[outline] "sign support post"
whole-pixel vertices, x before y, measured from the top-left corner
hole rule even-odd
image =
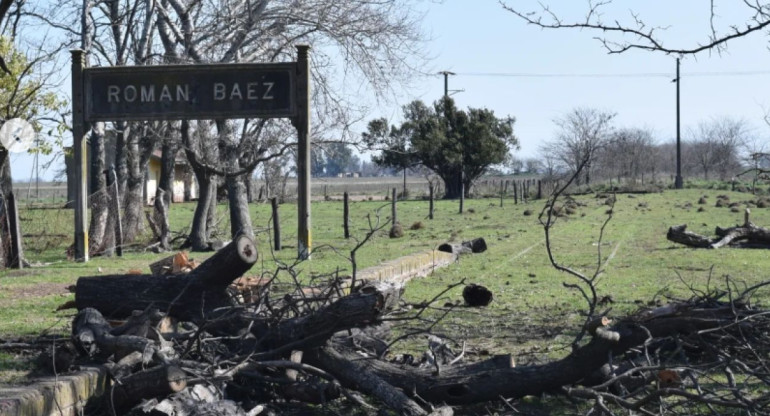
[[[298,258],[302,260],[310,259],[312,244],[311,232],[310,185],[310,129],[310,120],[309,103],[310,99],[309,82],[309,45],[297,45],[297,115],[292,121],[297,130],[298,136],[297,170],[298,184]]]
[[[75,166],[74,173],[74,181],[76,185],[76,199],[74,204],[75,224],[75,233],[74,256],[76,261],[88,262],[89,252],[86,225],[88,221],[87,210],[87,155],[85,135],[84,106],[83,74],[85,67],[85,52],[81,50],[72,50],[72,97],[73,119],[72,129],[73,135],[73,158]]]

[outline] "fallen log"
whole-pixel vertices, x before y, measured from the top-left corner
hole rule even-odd
[[[378,324],[384,315],[397,304],[403,291],[403,285],[383,282],[371,282],[355,292],[309,314],[291,319],[286,319],[276,323],[264,320],[255,320],[246,316],[241,316],[236,320],[231,320],[227,325],[231,327],[227,332],[234,332],[249,325],[252,333],[260,341],[259,350],[277,353],[290,347],[295,350],[312,348],[324,345],[331,336],[338,332]]]
[[[174,365],[164,365],[155,367],[132,374],[120,380],[120,382],[113,385],[112,390],[108,396],[111,401],[110,405],[117,411],[129,409],[142,400],[157,397],[165,397],[170,394],[179,392],[187,386],[186,375],[182,369]]]
[[[152,341],[144,337],[129,335],[112,335],[112,328],[100,312],[92,308],[86,308],[78,312],[73,322],[72,331],[72,340],[76,347],[83,353],[89,356],[93,356],[100,352],[105,357],[122,350],[126,355],[131,352],[142,352],[145,363],[150,360],[157,349]]]
[[[434,368],[423,368],[394,364],[374,358],[363,358],[356,351],[338,344],[329,343],[322,352],[307,355],[311,363],[336,376],[344,386],[358,386],[371,384],[369,379],[374,376],[392,386],[431,403],[445,403],[451,405],[462,405],[496,400],[500,397],[518,398],[530,395],[537,395],[577,383],[598,370],[614,355],[618,355],[643,344],[651,336],[655,338],[681,334],[693,334],[703,330],[723,327],[736,319],[731,316],[730,307],[715,310],[693,309],[687,312],[677,308],[677,313],[645,314],[624,320],[594,337],[589,343],[577,349],[561,360],[541,365],[514,367],[510,360],[498,357],[476,363],[441,367],[439,372]]]
[[[715,233],[717,237],[711,238],[694,233],[686,230],[686,224],[670,227],[667,233],[667,239],[670,241],[692,247],[701,248],[710,248],[714,249],[723,247],[728,245],[733,246],[770,247],[770,229],[757,226],[747,221],[744,225],[726,228],[716,227]]]
[[[331,347],[325,347],[314,351],[314,359],[321,368],[334,369],[333,374],[345,385],[355,386],[360,391],[373,396],[380,400],[390,408],[403,415],[413,416],[428,415],[426,411],[399,389],[395,388],[394,384],[386,382],[374,372],[367,370],[367,361],[360,356],[353,357],[343,354]]]
[[[438,251],[440,251],[455,254],[480,253],[486,251],[487,247],[485,240],[482,238],[477,238],[472,240],[466,241],[459,243],[444,243],[438,246]]]
[[[170,316],[183,320],[198,322],[209,317],[216,308],[231,306],[232,302],[226,287],[252,267],[258,257],[256,245],[251,238],[241,235],[235,241],[221,249],[189,273],[163,276],[145,275],[114,275],[82,277],[78,279],[75,290],[75,299],[78,310],[91,307],[98,310],[106,317],[118,319],[130,316],[132,311],[156,308]]]

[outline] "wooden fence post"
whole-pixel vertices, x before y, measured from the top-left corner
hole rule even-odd
[[[344,238],[347,239],[350,237],[349,228],[349,195],[347,191],[345,191],[343,197],[343,220]]]
[[[397,219],[397,209],[396,204],[397,196],[397,192],[396,187],[392,188],[392,214],[391,218],[392,220],[392,224],[394,225],[398,222]]]
[[[429,184],[429,219],[433,220],[434,216],[434,188],[433,184]]]
[[[517,204],[518,204],[518,189],[516,181],[513,181],[512,183],[514,198],[514,203]]]
[[[537,200],[542,199],[542,183],[540,179],[538,179],[537,182]]]
[[[279,217],[278,202],[277,196],[276,197],[271,198],[271,202],[272,212],[274,235],[274,251],[281,251],[281,238]]]

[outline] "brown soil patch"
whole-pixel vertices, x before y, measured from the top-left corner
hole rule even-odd
[[[0,287],[0,292],[4,292],[8,293],[8,299],[4,300],[0,300],[0,308],[17,300],[28,298],[39,298],[51,295],[65,295],[70,293],[67,288],[71,284],[61,283],[46,283],[44,284],[40,284],[18,287],[9,289]]]

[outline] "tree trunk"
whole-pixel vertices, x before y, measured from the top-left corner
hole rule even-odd
[[[247,235],[253,238],[253,231],[250,214],[249,215],[248,194],[244,180],[244,175],[226,176],[225,181],[227,187],[230,217],[231,233],[232,238],[241,234]],[[225,165],[228,169],[235,170],[240,169],[240,154],[238,142],[234,136],[233,130],[227,121],[223,120],[217,120],[217,128],[220,135],[220,143],[221,155]]]
[[[734,322],[735,318],[729,307],[706,311],[702,309],[683,311],[670,305],[647,312],[619,323],[611,328],[601,328],[589,343],[577,349],[561,360],[541,365],[513,367],[510,360],[494,358],[480,362],[441,367],[439,372],[434,368],[419,368],[406,365],[402,366],[376,359],[361,359],[359,354],[337,344],[329,344],[315,357],[307,353],[308,361],[330,372],[344,384],[349,385],[371,373],[393,386],[417,396],[428,402],[458,405],[498,400],[499,397],[518,398],[530,395],[538,395],[577,383],[607,363],[611,356],[623,353],[629,349],[642,345],[651,336],[655,338],[681,334],[692,334],[702,330],[715,328]],[[357,375],[351,378],[346,368],[337,369],[337,365],[349,367],[355,363]],[[341,356],[332,366],[323,354],[336,354]]]
[[[215,199],[216,189],[216,181],[214,176],[201,172],[195,172],[199,187],[199,197],[194,214],[190,234],[188,238],[188,243],[193,251],[209,251],[208,239],[209,235],[207,226],[209,213],[210,210],[215,210],[216,207],[211,204],[213,194]]]
[[[172,132],[169,130],[164,138],[162,147],[161,164],[160,176],[158,184],[158,189],[162,189],[165,193],[163,196],[166,207],[170,207],[173,202],[173,198],[175,175],[176,155],[179,149],[179,145],[176,139],[172,136]]]
[[[133,242],[144,229],[144,221],[143,208],[145,204],[144,195],[145,176],[147,164],[153,149],[153,142],[151,138],[144,135],[139,132],[135,132],[130,134],[127,142],[126,151],[128,173],[126,189],[125,213],[123,219],[124,242]]]
[[[244,175],[226,177],[230,215],[231,229],[231,235],[234,239],[237,235],[244,234],[253,237],[253,231],[249,209],[248,198],[245,184],[244,183]]]
[[[184,196],[183,200],[186,202],[193,201],[193,195],[192,190],[194,182],[194,176],[189,166],[190,165],[185,165],[184,170]]]
[[[0,146],[0,269],[9,267],[10,245],[11,246],[9,224],[7,210],[7,197],[12,191],[12,182],[9,153],[4,147]]]
[[[215,309],[232,305],[231,296],[226,290],[232,281],[243,275],[258,260],[256,245],[250,237],[240,236],[234,242],[224,247],[189,273],[165,276],[147,275],[91,276],[78,278],[75,293],[75,299],[78,309],[93,308],[112,318],[123,318],[131,315],[132,311],[156,308],[182,320],[199,321],[207,316]]]
[[[445,192],[444,199],[459,199],[463,188],[460,176],[458,173],[451,173],[441,177],[445,184]]]
[[[178,143],[172,135],[170,129],[167,129],[167,133],[163,140],[160,176],[156,193],[154,207],[154,217],[155,221],[159,226],[159,237],[161,247],[165,250],[170,250],[169,239],[169,220],[168,215],[173,199],[175,174],[176,156],[178,149]]]
[[[245,175],[244,176],[244,182],[246,187],[247,197],[247,202],[252,203],[256,201],[256,192],[253,171],[252,171]]]
[[[98,122],[93,125],[90,137],[90,146],[91,158],[90,165],[89,202],[91,213],[89,232],[89,254],[92,256],[103,253],[108,247],[107,240],[109,240],[108,236],[109,196],[106,189],[106,177],[104,173],[106,169],[105,161],[104,122]]]

